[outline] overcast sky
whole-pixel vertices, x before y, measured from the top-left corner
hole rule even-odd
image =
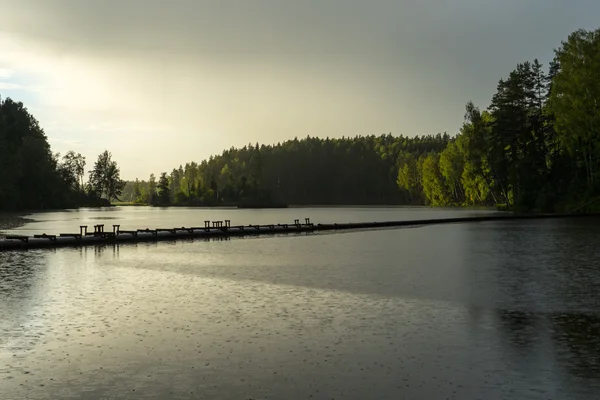
[[[271,143],[304,136],[336,137],[386,133],[410,135],[444,132],[455,134],[462,123],[465,102],[472,100],[485,109],[499,80],[520,62],[537,58],[547,65],[555,49],[574,29],[597,29],[600,25],[600,0],[457,0],[313,1],[87,0],[0,0],[0,95],[24,102],[44,128],[54,151],[64,153],[71,149],[86,155],[89,169],[100,152],[108,148],[121,167],[122,177],[130,179],[169,170],[188,161],[200,161],[229,147],[255,143]]]

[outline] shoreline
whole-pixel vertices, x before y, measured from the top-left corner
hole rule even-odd
[[[231,204],[215,205],[163,205],[137,204],[129,203],[125,204],[117,203],[111,207],[140,207],[163,208],[205,208],[228,209],[261,209],[312,208],[400,208],[411,208],[434,209],[469,210],[483,210],[506,211],[500,210],[495,206],[439,206],[419,205],[397,204],[317,204],[290,204],[285,207],[275,206],[271,207],[267,206],[263,207],[240,207]]]

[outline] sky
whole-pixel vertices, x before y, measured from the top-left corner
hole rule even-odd
[[[108,149],[121,168],[122,179],[147,179],[150,173],[167,172],[189,161],[200,161],[229,148],[257,142],[267,144],[308,136],[329,137],[388,134],[412,136],[442,132],[456,134],[462,123],[467,100],[486,109],[499,79],[507,75],[518,63],[537,58],[547,66],[554,51],[573,30],[600,28],[600,0],[372,0],[288,0],[169,0],[0,0],[0,96],[23,102],[44,128],[54,152],[73,150],[86,156],[89,170],[100,152]]]

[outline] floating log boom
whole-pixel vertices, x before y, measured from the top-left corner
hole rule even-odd
[[[437,219],[349,223],[313,224],[307,217],[302,224],[299,219],[295,219],[293,224],[246,225],[231,226],[231,220],[219,221],[204,221],[204,227],[189,227],[125,230],[121,230],[119,225],[112,225],[112,231],[105,231],[103,224],[94,225],[94,232],[88,232],[88,227],[84,225],[80,226],[80,233],[61,233],[57,235],[44,234],[31,236],[10,235],[0,241],[0,251],[26,249],[66,247],[73,247],[119,243],[204,238],[238,236],[265,235],[296,233],[309,233],[317,231],[358,230],[369,229],[420,226],[438,224],[536,219],[579,218],[599,217],[600,214],[549,214],[545,215],[498,215]]]

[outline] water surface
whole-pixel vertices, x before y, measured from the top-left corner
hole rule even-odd
[[[598,220],[561,220],[489,222],[368,231],[207,241],[203,240],[0,253],[0,399],[86,398],[295,399],[420,399],[424,398],[485,399],[600,399],[600,257]],[[210,210],[120,209],[115,211],[80,211],[26,216],[35,220],[10,231],[29,232],[67,230],[83,221],[118,221],[127,228],[186,225],[206,219],[231,219],[233,223],[282,223],[310,216],[314,222],[333,222],[456,216],[459,210],[367,209]]]

